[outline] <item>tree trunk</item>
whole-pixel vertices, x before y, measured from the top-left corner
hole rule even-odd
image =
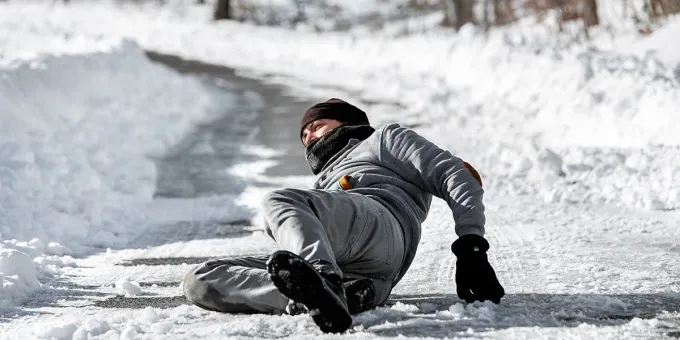
[[[598,9],[596,0],[584,0],[582,18],[586,27],[590,27],[599,25],[599,20]]]
[[[494,0],[493,7],[494,10],[495,24],[499,25],[503,25],[512,22],[516,20],[515,12],[511,0]]]
[[[453,27],[457,30],[467,23],[478,24],[474,14],[474,0],[443,0],[445,14],[444,25]]]
[[[304,8],[304,3],[300,0],[295,0],[294,3],[295,3],[296,11],[296,16],[293,20],[294,24],[295,23],[305,22],[307,20]]]
[[[442,0],[444,13],[444,20],[442,24],[445,26],[447,26],[451,27],[455,25],[456,19],[456,15],[454,5],[454,1],[456,0]]]
[[[231,19],[230,2],[230,0],[217,0],[215,7],[213,18],[216,20]]]
[[[457,29],[459,29],[464,25],[468,23],[476,24],[478,23],[475,17],[474,12],[474,0],[454,0],[454,5],[456,12],[456,23],[454,27]]]
[[[654,15],[657,17],[666,17],[673,14],[680,12],[680,0],[653,0],[651,5],[653,10]]]
[[[490,7],[491,9],[492,0],[482,0],[483,10],[483,19],[484,29],[487,33],[492,25],[491,20],[491,12]]]

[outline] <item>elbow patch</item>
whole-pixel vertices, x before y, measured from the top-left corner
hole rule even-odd
[[[480,175],[474,167],[468,163],[467,162],[463,162],[465,167],[470,171],[473,176],[477,181],[479,184],[479,185],[483,187],[482,180]]]

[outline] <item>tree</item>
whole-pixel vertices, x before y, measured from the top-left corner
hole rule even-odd
[[[507,24],[516,20],[516,15],[511,0],[493,0],[494,23],[497,25],[502,25]]]
[[[595,26],[599,25],[599,19],[597,1],[595,0],[583,0],[583,8],[582,19],[584,23],[585,27]]]
[[[230,0],[217,0],[213,16],[214,20],[216,20],[231,19],[230,2]]]
[[[474,14],[474,0],[443,0],[445,14],[445,18],[443,24],[446,26],[452,26],[457,30],[467,23],[477,24],[478,22]]]
[[[299,0],[294,0],[294,4],[296,8],[296,16],[297,17],[293,18],[293,22],[296,23],[305,22],[307,19],[305,11],[305,7],[303,1]]]
[[[649,0],[649,2],[646,2],[645,5],[650,16],[654,19],[665,17],[676,13],[680,12],[680,0]]]

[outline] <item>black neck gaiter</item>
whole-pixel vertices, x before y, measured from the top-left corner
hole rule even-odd
[[[368,125],[344,125],[330,131],[320,138],[310,143],[306,149],[306,157],[310,165],[313,174],[316,175],[320,173],[328,162],[340,151],[348,145],[350,139],[358,139],[363,141],[371,135],[376,130]]]

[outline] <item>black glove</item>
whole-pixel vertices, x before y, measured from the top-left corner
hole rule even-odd
[[[451,244],[451,250],[457,256],[455,281],[457,285],[457,296],[469,303],[488,300],[498,304],[505,293],[503,288],[499,282],[495,273],[488,261],[486,252],[489,248],[489,244],[485,238],[481,236],[472,234],[461,236],[461,237]]]

